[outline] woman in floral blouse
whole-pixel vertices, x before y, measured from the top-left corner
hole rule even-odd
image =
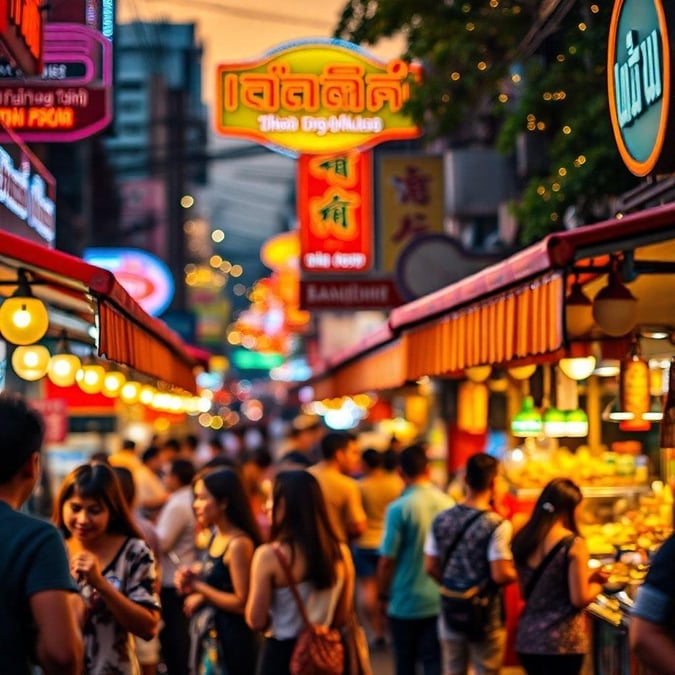
[[[137,529],[126,505],[117,480],[110,467],[102,464],[80,466],[66,477],[55,505],[55,522],[64,535],[71,562],[71,572],[79,584],[86,606],[84,627],[86,675],[138,675],[140,668],[135,654],[132,634],[148,640],[156,634],[160,617],[160,607],[156,589],[156,569],[153,555]]]

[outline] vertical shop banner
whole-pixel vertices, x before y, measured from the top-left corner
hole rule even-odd
[[[342,154],[322,155],[301,155],[298,164],[298,211],[300,228],[301,267],[304,272],[315,274],[344,274],[365,273],[372,267],[373,249],[373,235],[371,201],[372,185],[372,169],[371,152],[347,152]]]
[[[398,259],[402,251],[419,235],[443,233],[443,165],[441,156],[414,156],[384,156],[379,161],[379,184],[380,260],[381,271],[391,273],[395,271]]]

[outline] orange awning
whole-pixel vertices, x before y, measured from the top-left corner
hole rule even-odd
[[[323,363],[310,381],[314,389],[315,399],[322,399],[357,394],[362,392],[395,388],[405,383],[405,365],[407,361],[406,353],[407,341],[401,338],[396,338],[387,325],[383,324],[380,328],[349,349],[337,354]]]
[[[51,307],[78,317],[91,325],[98,324],[98,353],[112,361],[126,365],[146,375],[196,394],[196,383],[193,371],[196,361],[187,351],[182,340],[159,319],[149,316],[119,283],[110,271],[91,265],[76,257],[26,240],[0,230],[0,278],[5,281],[15,279],[18,267],[27,270],[35,283],[32,287],[33,293]],[[11,293],[14,288],[6,286],[6,292]]]
[[[553,273],[536,279],[525,285],[453,312],[441,319],[402,331],[408,342],[406,380],[415,380],[424,375],[437,376],[459,373],[469,367],[485,364],[497,365],[556,352],[563,346],[563,332],[562,313],[564,294],[562,273]]]
[[[555,360],[566,345],[563,324],[566,276],[574,264],[642,247],[647,250],[675,238],[675,202],[619,218],[565,232],[555,233],[509,258],[427,296],[394,309],[386,323],[375,331],[373,341],[364,340],[346,352],[329,360],[326,369],[315,380],[331,396],[397,386],[424,376],[459,375],[468,367],[484,364],[504,365]]]

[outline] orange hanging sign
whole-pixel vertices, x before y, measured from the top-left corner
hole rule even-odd
[[[315,273],[360,273],[368,271],[372,264],[373,234],[370,196],[372,192],[371,163],[371,153],[353,152],[339,155],[301,155],[298,162],[298,210],[300,225],[301,266],[304,271]]]

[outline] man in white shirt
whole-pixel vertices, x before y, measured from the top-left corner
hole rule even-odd
[[[193,497],[191,484],[195,474],[194,464],[187,459],[174,459],[164,480],[170,495],[157,520],[156,529],[162,553],[161,562],[163,572],[161,592],[162,612],[164,625],[160,633],[163,659],[169,675],[183,675],[188,672],[189,641],[188,622],[183,610],[183,597],[178,594],[174,582],[174,577],[178,566],[191,565],[196,561],[195,531],[196,523],[192,505]]]

